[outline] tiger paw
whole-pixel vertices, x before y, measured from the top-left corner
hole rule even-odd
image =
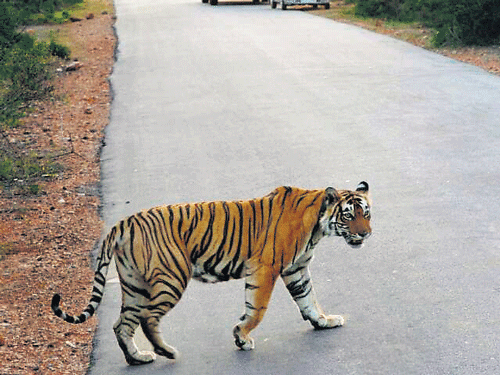
[[[127,363],[130,365],[140,365],[147,364],[152,362],[156,359],[156,355],[152,352],[146,351],[141,352],[139,351],[132,356],[131,354],[125,355]]]
[[[239,326],[235,326],[234,330],[233,331],[233,335],[235,339],[235,345],[242,350],[249,351],[249,350],[253,350],[255,346],[253,338],[252,338],[248,336],[244,337],[241,333],[241,330]]]
[[[154,350],[155,353],[161,356],[163,356],[169,359],[175,360],[175,359],[179,358],[179,354],[176,349],[170,346],[166,345],[163,347],[156,347]]]
[[[331,315],[325,316],[327,315],[322,314],[318,319],[317,321],[311,321],[311,323],[314,327],[316,329],[326,329],[333,328],[341,326],[343,326],[345,321],[343,317],[339,315]]]

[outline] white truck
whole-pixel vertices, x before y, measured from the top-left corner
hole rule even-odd
[[[286,10],[288,6],[299,5],[311,5],[315,8],[317,8],[319,4],[320,5],[324,6],[326,10],[330,8],[330,0],[270,0],[271,6],[274,10],[277,6],[279,2],[281,4],[281,8],[282,10]]]

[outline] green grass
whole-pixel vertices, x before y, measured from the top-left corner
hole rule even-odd
[[[0,184],[5,188],[10,189],[15,187],[17,193],[33,195],[39,194],[42,190],[38,182],[46,176],[50,176],[57,175],[62,169],[61,165],[53,161],[50,156],[41,156],[33,151],[26,154],[22,150],[18,150],[13,147],[6,149],[9,145],[0,144]]]
[[[97,18],[104,12],[109,13],[113,12],[112,2],[108,0],[85,1],[53,11],[32,15],[29,20],[35,24],[45,24],[39,27],[35,37],[25,34],[18,38],[10,20],[16,19],[16,12],[9,8],[9,3],[0,3],[4,22],[0,27],[5,36],[11,32],[14,43],[10,48],[8,43],[0,46],[0,131],[6,135],[11,128],[22,126],[21,120],[37,102],[60,99],[53,97],[52,80],[54,76],[54,56],[65,59],[70,58],[70,51],[73,47],[84,48],[86,46],[80,46],[71,39],[64,26],[57,25],[68,21],[70,17],[85,18],[91,13]],[[39,154],[15,143],[10,143],[7,136],[0,137],[0,188],[22,194],[38,195],[41,191],[40,182],[49,176],[57,175],[63,169],[48,153]]]
[[[80,18],[84,18],[91,13],[97,16],[105,12],[109,14],[113,12],[112,2],[109,0],[98,0],[90,2],[88,0],[84,0],[83,2],[75,5],[68,8],[67,11],[69,11],[73,17]]]

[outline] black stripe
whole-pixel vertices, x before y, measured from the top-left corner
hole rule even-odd
[[[312,289],[311,282],[310,284],[310,279],[306,278],[307,279],[301,278],[300,280],[294,281],[287,284],[286,286],[294,300],[300,299],[308,296]]]
[[[213,224],[215,217],[215,202],[210,202],[209,204],[208,202],[209,214],[209,218],[207,230],[205,232],[202,238],[200,245],[200,251],[198,256],[201,258],[208,249],[212,241],[213,233]]]
[[[145,289],[139,288],[126,282],[123,280],[121,280],[122,287],[123,287],[129,290],[134,293],[138,294],[148,299],[150,299],[150,293]]]

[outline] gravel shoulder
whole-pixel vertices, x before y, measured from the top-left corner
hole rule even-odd
[[[15,189],[0,191],[0,359],[0,374],[86,374],[92,347],[92,338],[97,323],[95,318],[82,325],[71,326],[54,316],[50,308],[50,300],[55,292],[62,293],[64,308],[77,314],[86,306],[91,291],[93,274],[91,267],[90,253],[101,234],[102,225],[99,212],[100,149],[104,134],[103,130],[108,123],[111,93],[108,81],[114,60],[115,37],[113,31],[114,17],[108,14],[100,14],[79,21],[55,27],[55,33],[70,39],[79,47],[72,57],[79,59],[74,70],[66,71],[65,66],[59,67],[55,84],[55,100],[37,104],[34,109],[23,121],[23,126],[8,131],[3,135],[12,146],[21,147],[25,152],[50,153],[54,162],[64,167],[57,175],[48,175],[40,184],[40,192],[36,195],[27,195]]]

